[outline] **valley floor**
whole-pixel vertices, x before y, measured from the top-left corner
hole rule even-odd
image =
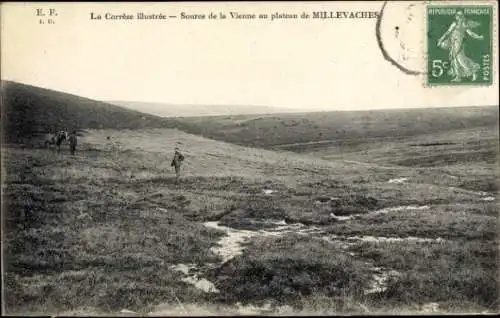
[[[59,155],[52,149],[9,147],[2,153],[6,171],[4,194],[4,289],[6,314],[143,314],[160,315],[291,314],[469,312],[496,312],[498,308],[498,255],[497,232],[498,204],[498,141],[495,132],[456,132],[401,141],[378,140],[365,147],[324,148],[298,153],[247,148],[165,129],[125,131],[93,130],[81,138],[77,155],[71,156],[65,147]],[[180,147],[186,159],[180,184],[176,184],[171,162],[174,147]]]

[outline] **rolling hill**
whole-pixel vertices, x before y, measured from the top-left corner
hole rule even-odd
[[[498,106],[442,108],[408,109],[365,111],[338,111],[299,113],[289,113],[293,110],[268,107],[206,105],[178,105],[136,102],[123,102],[115,101],[107,103],[56,91],[8,81],[2,81],[2,115],[5,121],[4,133],[6,142],[15,142],[31,135],[56,129],[102,129],[174,128],[196,135],[245,146],[283,149],[303,152],[340,144],[357,145],[370,143],[371,138],[398,138],[468,129],[498,129]],[[223,111],[229,114],[215,116]],[[165,118],[159,116],[173,116],[176,118]],[[248,112],[260,112],[252,115]]]
[[[339,111],[261,115],[250,115],[178,118],[175,124],[181,130],[209,138],[246,146],[270,148],[281,148],[295,151],[326,146],[339,143],[353,145],[365,144],[370,143],[372,138],[399,138],[461,130],[482,128],[498,130],[498,106],[474,106],[470,107],[403,109],[367,111]]]
[[[263,106],[229,105],[181,105],[177,104],[155,103],[131,101],[107,101],[108,103],[120,106],[150,114],[162,117],[185,117],[208,116],[237,115],[264,114],[299,112],[299,110],[293,109],[274,107]]]
[[[56,91],[10,81],[2,81],[2,120],[5,124],[4,133],[6,142],[18,142],[34,134],[67,128],[69,130],[76,129],[99,128],[126,129],[168,127],[169,123],[166,119],[98,101]]]

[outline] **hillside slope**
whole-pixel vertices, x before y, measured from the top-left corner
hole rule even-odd
[[[333,143],[347,144],[351,146],[357,144],[370,144],[373,138],[395,138],[415,136],[419,135],[468,129],[485,128],[489,130],[498,126],[498,106],[476,107],[436,108],[365,111],[339,111],[270,115],[251,115],[231,116],[178,118],[176,124],[177,128],[190,133],[201,135],[205,137],[246,146],[261,147],[265,148],[279,146],[284,149],[295,150],[320,146],[321,148]]]
[[[496,190],[491,185],[498,179],[497,164],[457,156],[454,163],[434,161],[432,166],[393,166],[387,161],[376,164],[346,160],[324,160],[301,154],[242,147],[168,129],[116,130],[90,130],[80,139],[76,156],[70,156],[66,145],[60,153],[47,149],[6,148],[6,201],[4,253],[6,309],[9,314],[38,313],[61,315],[67,310],[75,310],[84,315],[97,312],[114,313],[127,309],[142,315],[182,306],[232,306],[240,303],[258,306],[264,299],[277,305],[316,310],[322,314],[391,312],[436,302],[444,312],[496,311],[498,295],[497,209]],[[457,134],[453,139],[469,157],[486,150],[496,150],[486,137],[478,133],[463,142],[463,135]],[[170,161],[177,145],[185,156],[180,184],[176,184]],[[399,154],[412,160],[427,155],[429,147],[415,147]],[[392,145],[385,145],[377,155],[392,160]],[[382,282],[372,294],[363,294],[371,282]],[[211,282],[219,292],[208,292],[202,287]],[[454,155],[454,149],[447,150],[446,145],[435,152]]]
[[[37,133],[46,132],[67,128],[68,130],[94,128],[131,129],[150,127],[167,127],[168,123],[165,119],[86,98],[42,88],[9,81],[2,81],[2,115],[4,126],[5,142],[16,142]]]
[[[240,105],[185,105],[177,104],[155,103],[131,101],[106,101],[109,103],[150,114],[162,117],[184,117],[207,116],[239,115],[258,114],[267,114],[280,113],[297,112],[299,110],[284,108],[262,106]]]

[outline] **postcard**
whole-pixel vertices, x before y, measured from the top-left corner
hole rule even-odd
[[[494,1],[381,1],[225,2],[5,2],[1,3],[2,279],[2,313],[8,315],[86,316],[313,315],[498,313],[498,196],[499,162],[498,3]]]

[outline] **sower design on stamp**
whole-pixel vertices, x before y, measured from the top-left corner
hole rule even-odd
[[[492,85],[492,43],[491,39],[492,33],[492,18],[493,10],[491,6],[472,6],[429,6],[427,10],[428,27],[427,40],[428,66],[427,81],[430,86],[440,85]]]

